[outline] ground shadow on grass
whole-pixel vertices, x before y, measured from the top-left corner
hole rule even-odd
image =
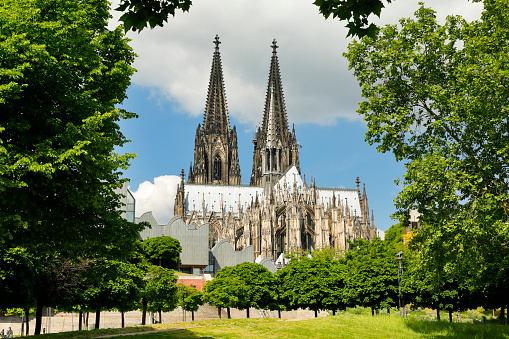
[[[500,325],[482,324],[451,323],[443,321],[430,321],[415,319],[407,319],[405,323],[408,328],[415,332],[423,335],[429,338],[484,338],[488,339],[495,338],[505,338],[509,339],[509,327]]]
[[[207,339],[211,339],[214,337],[205,336],[201,336],[196,334],[192,332],[192,329],[171,329],[167,330],[161,330],[154,332],[140,333],[136,333],[133,339],[160,339],[165,338],[163,339],[194,338]],[[117,336],[110,337],[107,339],[129,339],[132,337],[127,335],[121,335]]]
[[[137,326],[133,327],[120,328],[104,329],[98,329],[78,331],[66,332],[55,333],[49,334],[43,334],[35,336],[30,337],[35,338],[56,339],[79,339],[96,338],[116,336],[122,336],[124,337],[130,334],[136,334],[145,332],[149,332],[158,330],[158,328],[150,326]]]

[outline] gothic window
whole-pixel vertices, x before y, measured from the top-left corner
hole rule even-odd
[[[218,155],[216,155],[214,160],[213,173],[213,181],[220,181],[222,177],[222,164],[221,157]]]

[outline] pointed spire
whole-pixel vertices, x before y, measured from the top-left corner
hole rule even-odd
[[[333,190],[332,201],[332,208],[335,208],[336,206],[336,200],[335,193]]]
[[[219,50],[219,44],[221,43],[217,34],[214,41],[215,46],[208,90],[203,127],[204,132],[221,134],[226,135],[229,133],[229,121],[223,76],[221,60]]]
[[[268,116],[267,138],[266,139],[267,146],[276,146],[277,144],[276,123],[274,115],[274,86],[272,83],[270,86],[270,102]]]
[[[289,130],[283,92],[277,54],[277,41],[274,39],[271,46],[273,50],[272,54],[265,105],[264,115],[262,123],[262,132],[264,137],[268,137],[269,119],[269,114],[272,109],[273,118],[275,125],[273,127],[277,137],[284,143],[289,140]]]

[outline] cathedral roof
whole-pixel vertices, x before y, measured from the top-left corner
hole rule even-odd
[[[212,211],[217,213],[221,212],[221,208],[224,213],[232,212],[237,214],[239,210],[239,201],[242,212],[255,201],[257,195],[260,200],[264,199],[264,192],[263,187],[259,186],[228,185],[206,184],[195,184],[185,183],[185,189],[186,211],[193,211],[202,212],[204,206],[206,214]],[[335,200],[340,203],[343,209],[347,204],[351,215],[362,216],[360,203],[356,189],[341,187],[334,188],[316,187],[319,199],[319,203],[326,207],[330,204],[334,194]],[[274,186],[274,193],[279,188],[284,189],[285,185],[289,194],[293,193],[295,185],[298,192],[302,192],[303,188],[304,182],[296,167],[292,165],[284,172]]]
[[[229,120],[222,68],[221,59],[219,51],[220,38],[216,35],[214,42],[215,46],[209,83],[204,119],[203,126],[203,131],[208,134],[210,133],[226,135],[230,132],[229,124]]]

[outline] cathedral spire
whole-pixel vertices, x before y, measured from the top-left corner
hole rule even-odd
[[[238,154],[237,136],[235,126],[230,130],[221,60],[219,50],[220,38],[216,35],[214,42],[215,46],[206,102],[203,125],[198,125],[195,139],[194,164],[191,173],[192,183],[203,184],[213,183],[216,184],[237,185],[241,183],[241,175]]]
[[[209,83],[203,126],[203,130],[205,133],[226,134],[230,132],[225,90],[221,60],[219,49],[219,44],[221,43],[217,34],[214,41],[215,46]]]
[[[251,185],[264,185],[265,182],[263,178],[267,168],[263,166],[262,154],[267,148],[276,146],[280,148],[280,154],[278,162],[279,166],[277,173],[284,173],[293,163],[300,173],[299,160],[299,150],[300,146],[297,142],[294,131],[290,131],[287,117],[277,53],[278,46],[275,38],[272,43],[272,54],[266,94],[264,110],[261,126],[256,132],[253,142],[254,146],[252,175],[251,176]],[[265,165],[269,164],[266,161]]]
[[[271,109],[273,116],[274,131],[279,139],[284,142],[287,142],[290,134],[289,129],[285,104],[278,59],[277,54],[277,41],[274,39],[271,46],[272,48],[272,55],[267,90],[264,114],[262,124],[262,132],[263,136],[268,137],[268,128],[271,123],[269,117]]]

